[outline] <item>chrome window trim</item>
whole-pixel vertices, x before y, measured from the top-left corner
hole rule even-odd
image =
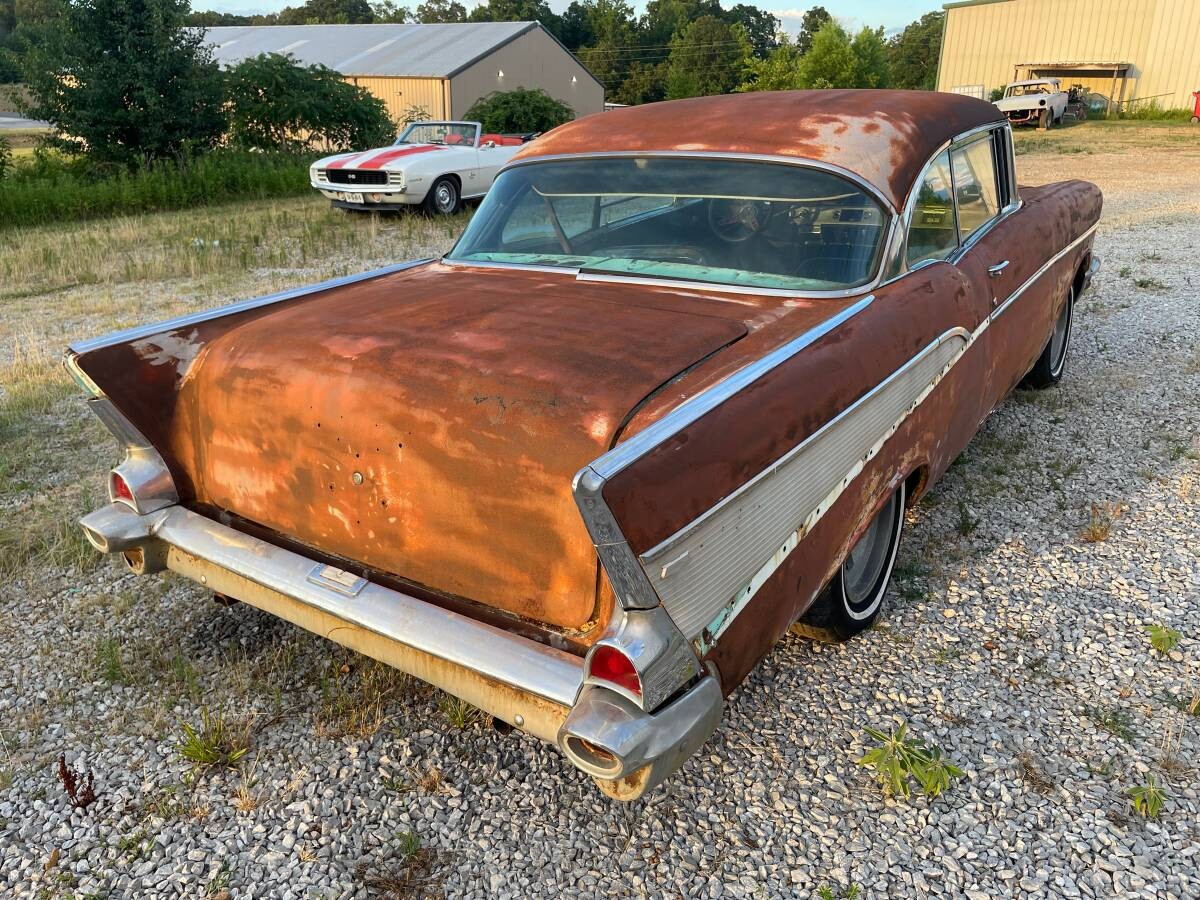
[[[893,216],[897,213],[895,206],[881,190],[858,174],[841,166],[823,161],[789,155],[689,150],[655,150],[645,151],[623,150],[553,154],[533,156],[512,160],[498,171],[497,176],[510,169],[547,162],[618,158],[683,158],[728,160],[782,164],[796,167],[816,169],[838,175],[859,187],[879,202],[886,212]]]
[[[965,251],[964,243],[960,236],[958,248],[943,259],[922,260],[911,266],[907,262],[907,242],[916,203],[919,196],[918,187],[929,168],[941,154],[973,143],[983,135],[999,130],[1003,132],[1008,150],[1008,167],[1011,173],[1010,182],[1015,199],[1009,198],[1010,202],[988,223],[972,234],[970,246],[979,240],[975,236],[992,227],[1020,209],[1023,204],[1017,191],[1015,172],[1015,154],[1011,131],[1011,124],[1004,120],[978,126],[960,134],[944,142],[928,158],[910,188],[900,216],[899,239],[891,262],[896,274],[879,285],[888,284],[906,274],[932,262],[946,261],[955,265]],[[957,199],[954,190],[953,164],[951,165],[951,193],[954,204],[956,233],[958,229]]]
[[[156,323],[128,328],[71,344],[68,353],[78,355],[115,344],[154,336],[166,331],[190,326],[269,305],[306,296],[339,287],[395,273],[432,262],[431,257],[396,264],[316,283],[185,315]]]
[[[808,299],[843,298],[872,291],[882,283],[888,270],[889,254],[899,227],[899,215],[893,203],[880,190],[857,174],[840,166],[822,161],[782,155],[705,151],[607,151],[537,156],[511,161],[499,170],[496,177],[509,169],[549,162],[597,159],[644,158],[679,158],[729,160],[780,164],[823,171],[842,177],[864,192],[881,205],[887,217],[887,224],[881,236],[878,258],[871,278],[860,285],[826,291],[808,291],[796,289],[772,288],[685,279],[672,279],[610,273],[581,272],[578,267],[560,267],[531,264],[474,261],[443,256],[441,261],[447,265],[483,266],[528,271],[558,271],[572,273],[579,281],[597,281],[652,286],[671,287],[750,295]]]

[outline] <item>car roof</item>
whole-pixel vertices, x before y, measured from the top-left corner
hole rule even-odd
[[[973,128],[1005,122],[1004,115],[991,103],[959,94],[892,90],[816,90],[812,91],[756,92],[667,101],[611,110],[578,119],[547,132],[516,155],[513,162],[563,154],[586,155],[610,152],[677,152],[747,154],[808,159],[840,167],[858,175],[899,210],[928,159],[947,141]]]

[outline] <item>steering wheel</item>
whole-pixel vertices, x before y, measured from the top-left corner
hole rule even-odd
[[[710,228],[718,238],[729,243],[738,243],[746,241],[763,228],[769,216],[769,207],[767,202],[746,199],[724,198],[710,201],[708,205],[708,220]]]

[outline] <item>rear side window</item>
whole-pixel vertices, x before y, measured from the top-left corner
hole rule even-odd
[[[984,138],[952,151],[953,178],[958,212],[958,226],[960,237],[964,241],[998,215],[1000,204],[992,140]]]
[[[948,150],[932,160],[922,176],[907,236],[907,262],[910,267],[923,261],[944,259],[957,249],[959,242],[954,207],[950,154]]]

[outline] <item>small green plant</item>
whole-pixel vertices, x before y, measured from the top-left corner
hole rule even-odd
[[[1132,273],[1132,268],[1128,266],[1124,266],[1120,268],[1118,273],[1119,277],[1126,278],[1130,277]]]
[[[1085,708],[1086,715],[1101,729],[1127,742],[1131,742],[1137,738],[1137,732],[1132,728],[1133,720],[1128,712],[1118,707],[1099,707],[1094,706]]]
[[[1114,524],[1127,510],[1127,506],[1122,503],[1105,502],[1092,502],[1090,509],[1089,521],[1080,534],[1081,539],[1090,543],[1097,543],[1105,541],[1110,535]]]
[[[1161,291],[1166,290],[1167,286],[1162,282],[1152,277],[1139,277],[1134,279],[1135,286],[1142,290],[1151,291]]]
[[[1161,655],[1166,655],[1177,646],[1182,638],[1182,634],[1178,631],[1167,626],[1159,624],[1155,624],[1146,627],[1146,631],[1153,649]]]
[[[13,159],[12,146],[10,141],[5,136],[0,136],[0,180],[5,177],[12,167]]]
[[[827,884],[823,884],[817,888],[817,897],[821,900],[857,900],[860,896],[860,889],[858,885],[852,883],[843,890],[837,892]]]
[[[959,517],[957,527],[960,534],[964,537],[968,537],[976,531],[981,521],[973,516],[967,504],[964,500],[958,500],[958,513]]]
[[[466,729],[483,720],[483,712],[466,701],[445,693],[439,701],[439,707],[451,726],[458,729]]]
[[[120,643],[111,637],[99,640],[95,650],[97,668],[102,679],[111,684],[124,683],[128,680],[122,657]]]
[[[863,729],[876,743],[857,763],[873,770],[881,783],[885,794],[907,798],[911,793],[910,778],[914,780],[928,797],[937,797],[956,779],[964,777],[965,773],[945,757],[941,749],[920,739],[907,737],[908,725],[903,721],[898,729],[889,734],[869,727]]]
[[[1167,795],[1154,776],[1149,773],[1145,783],[1128,788],[1126,792],[1129,796],[1132,807],[1139,814],[1146,818],[1157,818],[1164,804]]]
[[[249,751],[249,728],[238,729],[230,725],[220,713],[214,714],[205,706],[201,711],[201,720],[198,728],[187,722],[180,722],[181,735],[176,745],[180,755],[198,766],[208,767],[221,766],[234,767]]]

